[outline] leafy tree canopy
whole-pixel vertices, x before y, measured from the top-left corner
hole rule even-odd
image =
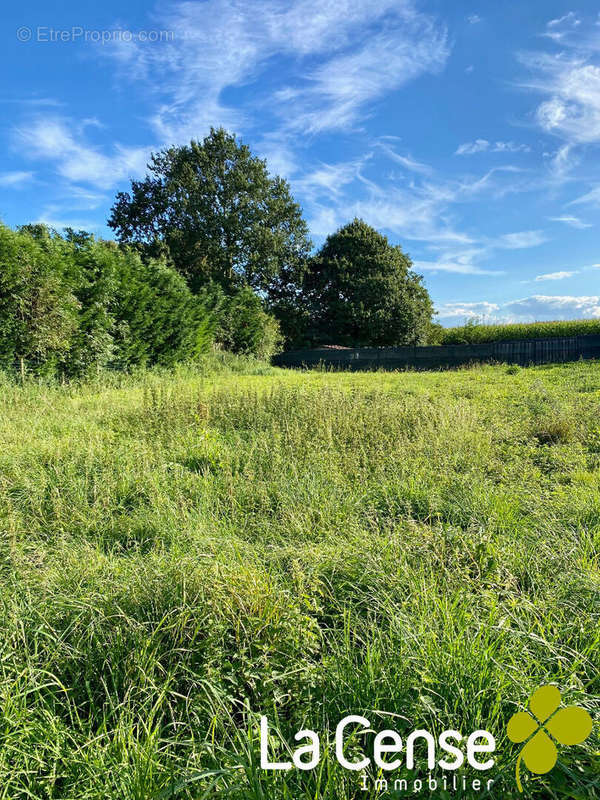
[[[189,146],[171,147],[153,155],[148,166],[150,174],[144,180],[132,182],[131,191],[118,194],[108,223],[122,243],[135,244],[151,257],[167,252],[176,268],[186,277],[194,292],[213,280],[229,292],[245,284],[257,290],[269,291],[281,273],[297,274],[310,250],[307,226],[285,180],[269,174],[265,161],[253,156],[249,148],[223,129],[212,130],[202,143],[192,140]]]
[[[391,246],[386,238],[362,220],[356,219],[328,237],[321,249],[310,262],[302,282],[300,305],[308,322],[307,336],[315,343],[331,343],[353,346],[387,346],[424,343],[429,332],[433,311],[431,299],[419,276],[412,269],[412,262],[399,246]]]

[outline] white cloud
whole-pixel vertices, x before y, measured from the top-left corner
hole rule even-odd
[[[573,27],[576,27],[580,25],[581,21],[577,16],[575,12],[571,11],[559,18],[555,18],[547,23],[547,27],[551,28],[555,28],[566,25]]]
[[[286,126],[295,131],[314,133],[330,130],[348,129],[355,125],[368,110],[368,106],[386,93],[399,88],[422,74],[440,72],[449,53],[444,32],[440,33],[428,24],[411,23],[409,32],[401,25],[395,30],[386,28],[385,32],[374,35],[357,51],[333,57],[309,73],[305,85],[297,89],[280,92],[275,97],[280,114],[286,119]]]
[[[561,17],[551,20],[547,23],[546,30],[543,35],[558,42],[562,40],[572,31],[580,26],[581,20],[575,12],[571,11]]]
[[[553,154],[543,154],[551,159],[549,163],[551,174],[560,182],[566,178],[579,161],[579,158],[574,151],[574,144],[568,143],[563,145]]]
[[[159,140],[174,143],[204,136],[211,124],[242,132],[253,124],[257,109],[281,116],[280,128],[303,133],[348,128],[370,113],[370,104],[423,73],[441,70],[449,53],[445,29],[428,16],[417,11],[411,0],[207,0],[201,3],[169,2],[160,7],[159,26],[174,32],[174,39],[159,46],[129,43],[102,49],[122,66],[123,77],[145,82],[148,91],[157,96],[157,110],[151,121]],[[251,106],[231,106],[224,98],[225,89],[256,84]],[[273,92],[269,79],[260,81],[274,56],[288,57],[281,80],[285,87]]]
[[[530,231],[525,231],[505,234],[498,237],[495,241],[495,245],[503,249],[520,249],[534,247],[544,243],[547,239],[543,232],[538,230],[532,230]]]
[[[363,218],[367,223],[396,237],[401,241],[414,240],[423,243],[432,256],[420,253],[415,265],[422,271],[452,273],[458,275],[497,276],[507,273],[504,264],[495,264],[490,260],[495,251],[536,246],[546,239],[541,231],[512,232],[496,237],[474,236],[456,226],[455,209],[460,203],[469,203],[483,194],[500,196],[515,189],[514,175],[523,171],[513,166],[494,167],[479,177],[443,181],[417,175],[389,174],[387,182],[376,183],[368,178],[368,166],[373,163],[377,166],[376,158],[381,152],[396,164],[398,153],[386,142],[377,141],[371,150],[360,160],[331,165],[321,164],[301,179],[293,179],[293,189],[300,188],[306,201],[305,205],[311,231],[316,237],[328,234],[354,217]],[[360,197],[358,184],[362,184],[364,191]],[[354,184],[351,192],[346,190],[350,184]]]
[[[494,316],[499,310],[500,306],[495,303],[483,301],[477,302],[456,302],[441,304],[436,306],[438,317],[452,324],[456,324],[460,321],[465,321],[475,318],[479,319],[483,318],[486,319]]]
[[[28,171],[12,171],[10,172],[0,173],[0,186],[7,188],[19,188],[28,183],[33,179],[33,173]]]
[[[468,155],[487,151],[490,145],[489,141],[484,139],[477,139],[476,141],[460,144],[455,153],[457,155]]]
[[[300,165],[296,156],[286,137],[280,134],[276,130],[265,134],[256,144],[256,151],[262,159],[266,159],[269,172],[273,175],[278,175],[289,180],[300,170]]]
[[[108,189],[121,180],[137,176],[143,173],[149,156],[149,148],[126,147],[115,143],[112,155],[106,155],[85,141],[85,124],[78,125],[65,118],[37,116],[14,131],[15,144],[25,157],[55,162],[59,175],[72,182],[81,182]]]
[[[483,19],[477,14],[475,13],[468,16],[467,17],[467,21],[472,25],[480,23]]]
[[[496,141],[492,149],[492,152],[507,152],[511,153],[526,152],[531,152],[531,149],[528,145],[516,143],[512,141],[505,142],[503,141]]]
[[[529,80],[523,82],[523,86],[547,96],[536,109],[535,117],[542,130],[558,136],[568,143],[575,144],[591,143],[600,141],[600,68],[595,58],[600,45],[600,37],[583,31],[578,32],[571,16],[567,15],[564,19],[570,19],[567,32],[558,30],[560,20],[554,21],[558,24],[548,29],[553,39],[559,37],[564,48],[558,52],[532,52],[520,54],[520,61],[532,72]]]
[[[490,270],[479,267],[471,263],[462,263],[459,261],[451,262],[443,260],[435,261],[418,260],[414,262],[414,267],[417,272],[423,271],[434,272],[445,272],[463,275],[472,275],[499,276],[506,273],[500,270]]]
[[[558,271],[556,272],[543,274],[536,276],[535,281],[537,282],[541,281],[554,280],[562,280],[571,277],[579,271]]]
[[[569,206],[581,204],[600,205],[600,186],[599,186],[572,201],[568,204]]]
[[[497,141],[493,143],[485,139],[480,138],[474,141],[461,144],[455,152],[455,155],[469,155],[484,152],[509,153],[530,152],[531,148],[527,145],[523,144],[519,144],[511,141]]]
[[[96,221],[75,216],[63,215],[61,209],[55,205],[50,205],[45,208],[35,222],[43,224],[58,231],[68,228],[72,228],[75,230],[100,231],[103,226]]]
[[[329,207],[319,206],[315,206],[308,220],[308,225],[312,235],[318,237],[325,237],[332,233],[349,220],[341,214],[339,210]]]
[[[319,167],[293,182],[293,186],[298,189],[311,199],[316,201],[320,195],[339,197],[343,188],[357,179],[361,161],[356,161],[334,164],[322,163]]]
[[[533,295],[502,304],[485,301],[447,303],[437,306],[439,321],[450,326],[474,317],[483,317],[501,323],[600,318],[600,296],[561,296]]]
[[[600,318],[600,296],[557,296],[535,295],[529,297],[509,302],[502,307],[505,313],[517,319],[528,321],[556,319],[591,318]]]
[[[62,193],[58,191],[57,197],[63,201],[66,207],[70,209],[93,210],[101,206],[111,202],[112,197],[102,194],[81,187],[69,185]]]
[[[434,263],[445,265],[435,268],[464,272],[488,272],[473,260],[488,253],[486,247],[473,248],[474,240],[471,234],[457,230],[451,209],[457,203],[468,202],[484,192],[496,192],[502,176],[513,175],[513,167],[501,167],[490,170],[481,177],[468,180],[438,181],[418,175],[395,174],[386,181],[376,182],[370,179],[367,169],[380,153],[398,164],[398,153],[385,143],[377,140],[371,149],[360,159],[331,165],[321,164],[307,172],[306,176],[292,179],[293,188],[302,191],[311,230],[315,235],[327,232],[355,217],[361,217],[378,229],[386,231],[400,238],[420,241],[438,249]],[[345,190],[353,182],[356,190],[351,193]],[[419,164],[420,169],[428,166]]]
[[[430,175],[433,171],[429,165],[418,161],[407,155],[402,155],[398,153],[384,140],[381,140],[376,143],[390,159],[397,163],[405,169],[423,175]]]
[[[564,215],[556,217],[552,217],[548,218],[552,221],[562,223],[574,228],[579,229],[585,229],[593,226],[589,223],[585,222],[575,216],[569,215]]]

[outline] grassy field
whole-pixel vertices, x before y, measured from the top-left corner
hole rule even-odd
[[[247,362],[228,368],[110,378],[76,386],[0,384],[0,565],[0,798],[108,799],[229,798],[236,800],[340,800],[357,797],[516,797],[515,763],[519,748],[504,735],[506,723],[539,685],[554,681],[568,703],[583,705],[597,720],[600,707],[600,366],[596,362],[524,369],[496,366],[441,373],[349,374],[286,372]],[[489,794],[456,791],[397,794],[361,790],[360,775],[340,768],[326,743],[340,719],[350,713],[364,713],[377,728],[473,731],[485,727],[497,737],[496,764],[487,776],[497,779]],[[598,723],[584,745],[561,748],[557,767],[537,778],[523,769],[524,798],[597,798],[600,794]],[[258,716],[269,716],[275,755],[305,726],[320,733],[325,752],[314,771],[265,772],[259,768]],[[346,752],[368,749],[367,737],[355,737]],[[413,774],[401,766],[393,779]]]

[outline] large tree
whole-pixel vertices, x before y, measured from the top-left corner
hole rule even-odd
[[[431,299],[419,275],[414,272],[409,257],[397,246],[391,246],[386,237],[360,219],[355,220],[328,237],[324,245],[311,261],[303,279],[299,305],[308,321],[307,338],[314,343],[331,343],[353,346],[387,346],[425,343],[433,314]]]
[[[213,280],[229,291],[244,284],[267,292],[282,272],[296,274],[310,250],[307,227],[298,204],[293,200],[288,183],[280,177],[270,175],[265,161],[253,156],[248,148],[223,129],[212,130],[202,143],[192,140],[189,146],[171,147],[153,155],[148,166],[149,174],[144,180],[132,182],[131,191],[118,194],[108,223],[122,243],[136,244],[150,257],[167,251],[176,267],[186,278],[194,291]]]

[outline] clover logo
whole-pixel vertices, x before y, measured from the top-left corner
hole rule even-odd
[[[510,740],[516,743],[526,742],[518,757],[516,767],[516,780],[519,791],[523,792],[520,777],[520,765],[522,759],[530,771],[537,774],[545,774],[553,768],[557,760],[557,750],[554,740],[563,745],[581,744],[589,735],[593,724],[589,713],[581,707],[571,706],[558,710],[561,702],[560,692],[555,686],[545,685],[536,690],[529,700],[529,712],[518,712],[513,715],[507,724],[507,734]]]

